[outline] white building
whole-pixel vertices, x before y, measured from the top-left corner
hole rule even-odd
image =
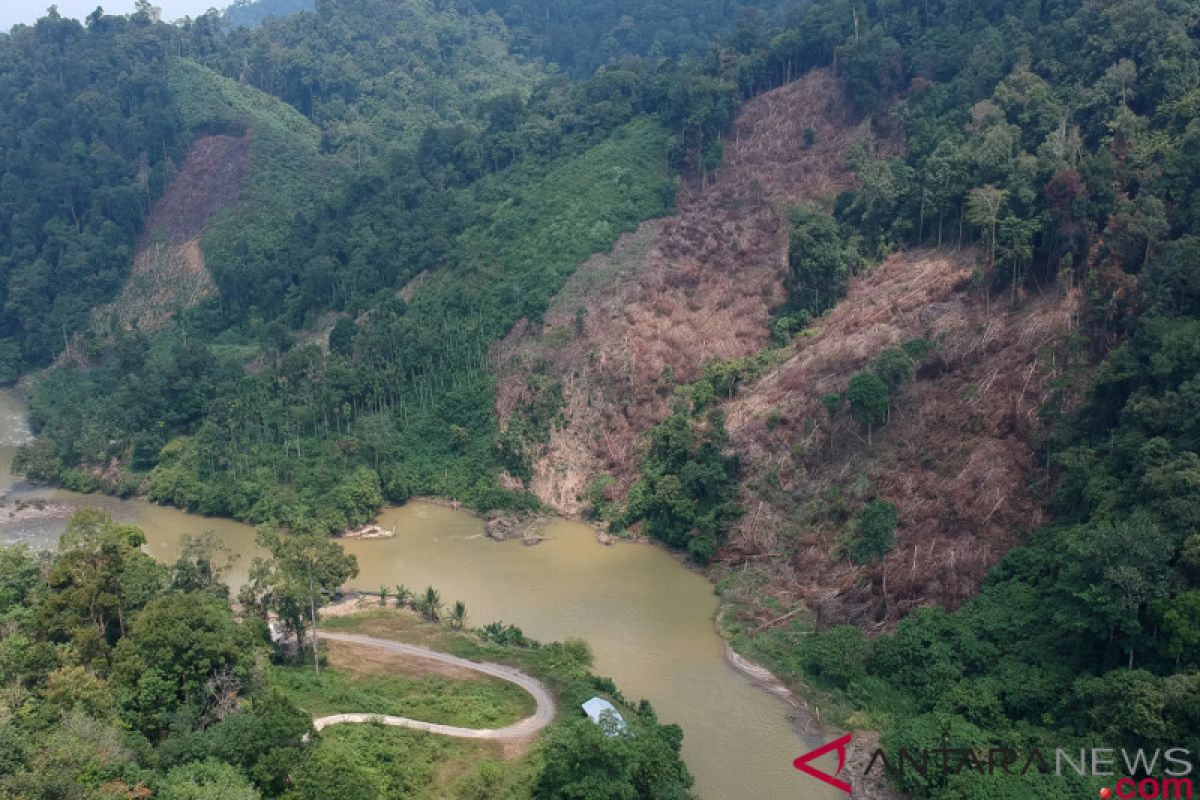
[[[615,707],[608,701],[600,697],[594,697],[582,704],[582,708],[591,721],[600,726],[608,736],[614,736],[626,730],[626,723],[623,717]]]

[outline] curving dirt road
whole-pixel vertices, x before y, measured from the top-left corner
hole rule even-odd
[[[460,738],[498,740],[517,740],[527,738],[539,732],[552,722],[556,712],[556,704],[550,692],[542,682],[512,667],[488,662],[475,662],[419,646],[362,635],[328,632],[321,631],[319,637],[323,639],[371,647],[387,652],[425,659],[481,673],[516,684],[533,696],[537,705],[534,714],[509,726],[497,729],[474,729],[427,722],[402,717],[363,713],[336,714],[315,719],[313,724],[317,731],[334,724],[378,721],[384,725],[407,728]]]

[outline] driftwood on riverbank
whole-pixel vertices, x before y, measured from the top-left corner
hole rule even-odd
[[[546,538],[541,529],[548,518],[544,516],[537,516],[521,521],[513,517],[499,516],[488,520],[485,524],[485,535],[495,541],[504,541],[511,539],[520,538],[526,546],[531,546],[541,543]]]
[[[350,539],[382,539],[393,538],[395,535],[395,528],[390,529],[386,529],[379,525],[374,523],[343,531],[340,535],[341,538]]]

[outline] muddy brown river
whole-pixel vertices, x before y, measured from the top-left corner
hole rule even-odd
[[[397,533],[392,539],[345,541],[347,549],[357,555],[361,572],[354,585],[367,590],[402,583],[417,590],[434,585],[447,603],[464,600],[473,626],[497,620],[519,625],[527,634],[545,641],[579,636],[591,644],[597,673],[611,676],[628,699],[648,698],[662,721],[679,723],[685,732],[683,754],[696,779],[696,794],[704,800],[824,800],[845,796],[793,769],[791,760],[820,742],[800,735],[788,717],[789,706],[752,684],[728,665],[712,619],[718,604],[710,583],[657,546],[627,544],[603,547],[590,527],[560,518],[544,524],[545,542],[530,548],[517,541],[495,542],[484,537],[482,521],[472,515],[429,503],[415,502],[383,512],[379,524]],[[0,544],[25,542],[36,548],[53,548],[66,523],[65,517],[29,520],[13,519],[8,515],[16,500],[106,508],[118,519],[141,526],[149,539],[148,551],[163,562],[175,559],[183,536],[212,531],[239,556],[230,581],[239,584],[255,552],[252,528],[229,520],[197,516],[138,500],[128,501],[13,483],[9,465],[15,448],[30,437],[22,401],[15,392],[0,390],[0,492],[8,504],[0,509]]]

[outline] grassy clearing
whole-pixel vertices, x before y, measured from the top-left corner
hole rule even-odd
[[[499,679],[472,674],[464,670],[446,670],[430,662],[413,659],[380,657],[367,649],[330,641],[325,647],[331,665],[318,676],[309,667],[300,665],[274,668],[273,679],[299,706],[315,716],[355,712],[386,714],[439,723],[478,728],[503,727],[532,714],[535,706],[533,698],[517,686]]]
[[[355,614],[326,618],[325,629],[367,635],[421,645],[446,652],[471,660],[508,664],[544,681],[565,709],[573,707],[599,692],[620,701],[620,694],[609,679],[591,674],[592,655],[586,643],[580,640],[570,640],[543,645],[527,638],[524,646],[497,643],[483,639],[471,632],[459,632],[438,624],[427,622],[412,611],[378,607]]]
[[[362,797],[389,800],[401,798],[471,800],[530,800],[544,763],[544,752],[538,744],[473,742],[373,724],[334,726],[318,734],[316,745],[322,752],[315,762],[329,764],[353,774],[355,783],[363,788]],[[589,674],[590,654],[582,643],[517,646],[495,644],[423,619],[409,610],[376,607],[346,616],[330,616],[323,622],[326,629],[418,644],[473,660],[511,664],[545,681],[566,708],[571,708],[599,691],[621,701],[610,681]],[[342,700],[361,704],[377,702],[383,688],[382,704],[365,709],[386,714],[398,695],[400,682],[418,681],[411,672],[420,667],[419,662],[401,657],[389,661],[387,676],[381,681],[380,663],[372,663],[367,652],[330,641],[326,650],[331,665],[318,684],[309,666],[276,670],[277,681],[295,681],[284,687],[307,709],[329,703],[337,692]],[[532,712],[533,700],[516,686],[503,684],[518,694],[523,704],[518,717]],[[460,686],[447,698],[471,702],[468,688]],[[471,683],[443,673],[432,679],[442,682]],[[452,724],[481,724],[443,717],[435,720]]]
[[[474,650],[472,643],[467,637],[448,628],[428,623],[414,613],[389,607],[377,607],[346,616],[329,617],[321,620],[323,628],[327,630],[361,634],[419,645],[470,658]]]
[[[379,800],[428,800],[450,798],[465,800],[526,800],[530,798],[540,767],[540,755],[535,751],[516,760],[504,762],[504,754],[496,745],[456,740],[415,731],[369,724],[336,726],[322,733],[317,742],[313,763],[335,765],[338,771],[352,777],[360,792],[354,796]],[[319,786],[320,775],[305,776]]]

